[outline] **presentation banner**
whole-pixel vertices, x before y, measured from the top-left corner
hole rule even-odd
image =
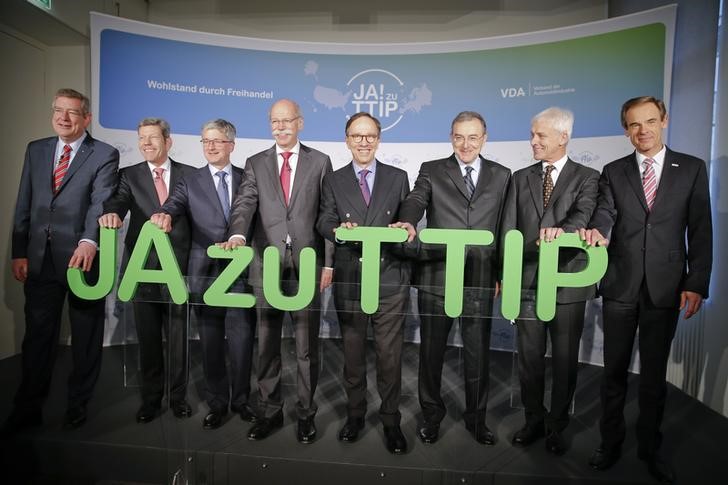
[[[272,145],[267,111],[276,99],[289,98],[299,102],[305,123],[301,138],[306,143],[330,155],[336,169],[352,160],[344,142],[344,125],[350,115],[363,110],[381,119],[383,132],[377,159],[404,169],[413,183],[422,162],[451,155],[449,134],[451,119],[462,110],[479,111],[487,121],[488,137],[482,155],[515,170],[533,163],[529,141],[530,121],[534,114],[552,105],[567,108],[575,113],[574,133],[568,149],[570,158],[600,170],[606,163],[633,151],[619,121],[622,102],[638,95],[653,95],[669,101],[676,6],[668,6],[632,15],[558,29],[492,38],[420,43],[360,44],[276,41],[197,32],[144,23],[96,13],[91,13],[93,135],[120,148],[122,167],[141,161],[136,142],[136,126],[143,117],[163,117],[171,123],[174,143],[171,154],[176,160],[196,166],[205,165],[199,140],[202,123],[221,117],[235,124],[238,133],[232,163],[242,167],[247,157]],[[598,305],[589,305],[587,324],[598,328],[585,330],[586,353],[600,360],[601,336]],[[512,329],[494,326],[494,346],[509,347]]]

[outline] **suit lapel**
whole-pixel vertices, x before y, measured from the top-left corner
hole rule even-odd
[[[200,191],[208,201],[212,207],[214,207],[217,212],[221,220],[224,220],[224,215],[220,201],[218,197],[214,180],[208,165],[198,170],[197,175],[197,182],[200,187]]]
[[[292,183],[289,201],[289,206],[292,206],[297,198],[299,193],[303,191],[307,184],[308,179],[313,176],[313,172],[310,168],[311,162],[309,158],[308,148],[300,144],[300,148],[293,182]]]
[[[58,141],[57,137],[49,139],[48,143],[43,145],[42,150],[41,160],[50,160],[50,163],[46,162],[42,164],[42,174],[39,170],[39,175],[41,175],[43,180],[47,182],[50,193],[53,194],[53,174],[56,162],[55,157],[55,148]]]
[[[232,185],[231,189],[233,201],[237,193],[239,188],[241,184],[243,176],[243,171],[240,169],[235,168],[237,167],[232,167]]]
[[[93,152],[93,140],[90,135],[87,134],[78,151],[73,158],[69,167],[62,181],[58,191],[59,194],[71,179],[75,173],[79,170]],[[55,168],[55,161],[54,166]]]
[[[280,181],[280,175],[278,167],[277,154],[275,145],[268,151],[265,167],[274,192],[276,193],[281,205],[285,207],[285,203],[283,191]],[[300,154],[299,156],[299,163],[300,161]]]
[[[470,199],[467,190],[459,164],[457,160],[454,155],[448,159],[445,170],[446,173],[450,178],[456,187],[466,199]],[[483,176],[483,167],[481,163],[481,171],[480,175]],[[480,176],[478,181],[480,183]],[[477,185],[476,187],[476,193],[477,191]]]
[[[647,206],[641,179],[641,175],[638,169],[637,165],[635,151],[632,155],[627,159],[623,168],[624,175],[630,187],[631,187],[643,209],[647,213]]]
[[[576,171],[575,163],[568,158],[556,182],[549,201],[549,207],[552,207],[555,202],[565,193],[567,184],[568,186],[571,179],[572,180],[574,172]]]
[[[543,193],[542,164],[539,162],[531,167],[527,176],[527,181],[534,205],[540,218],[542,217],[544,212],[543,203]]]
[[[367,216],[365,221],[365,225],[370,225],[380,212],[380,209],[387,199],[390,193],[394,178],[388,175],[389,167],[377,161],[376,168],[376,173],[374,185],[370,200],[370,204],[367,211]],[[363,204],[363,195],[361,198]]]
[[[679,161],[671,150],[667,149],[664,159],[663,166],[655,198],[653,205],[653,209],[658,206],[665,197],[673,191],[673,187],[678,178]]]
[[[358,213],[360,220],[365,221],[368,209],[364,201],[353,167],[353,162],[347,165],[348,170],[345,170],[339,173],[337,177],[337,181],[345,197],[353,209]]]

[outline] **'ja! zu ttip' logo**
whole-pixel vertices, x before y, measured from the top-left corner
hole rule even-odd
[[[350,101],[354,112],[366,112],[378,118],[382,123],[382,132],[390,129],[397,125],[403,117],[403,112],[400,108],[400,102],[404,97],[404,83],[398,76],[384,69],[368,69],[355,74],[347,83],[347,88],[353,92]]]

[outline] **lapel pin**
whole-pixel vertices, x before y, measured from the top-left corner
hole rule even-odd
[[[673,163],[670,165],[674,167],[679,167],[679,164]]]

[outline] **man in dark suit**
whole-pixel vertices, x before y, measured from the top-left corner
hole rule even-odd
[[[426,211],[428,228],[490,230],[498,239],[503,208],[510,177],[510,170],[495,162],[483,158],[480,154],[487,137],[485,120],[477,112],[465,111],[456,116],[451,125],[451,140],[454,153],[448,158],[423,163],[413,189],[400,207],[399,223],[394,226],[405,227],[413,238],[416,225]],[[471,246],[466,249],[464,280],[466,304],[460,319],[464,358],[466,408],[464,414],[465,425],[479,443],[491,445],[497,440],[485,423],[489,375],[489,352],[492,306],[499,269],[498,253],[495,245],[487,246]],[[448,335],[454,321],[444,313],[445,246],[422,244],[421,259],[415,267],[415,283],[418,289],[418,300],[421,323],[420,334],[419,395],[424,421],[418,430],[418,437],[425,443],[434,443],[439,438],[439,426],[447,411],[440,392],[442,368]]]
[[[519,376],[521,387],[521,397],[525,410],[525,426],[514,435],[512,442],[515,446],[527,446],[546,434],[546,450],[559,456],[567,450],[562,434],[569,421],[568,411],[576,386],[579,346],[584,323],[585,302],[595,296],[595,285],[582,288],[559,288],[557,294],[556,317],[548,322],[537,320],[533,311],[539,260],[539,244],[547,244],[564,232],[573,232],[587,224],[596,204],[599,173],[595,170],[576,163],[567,156],[567,145],[571,137],[574,117],[570,111],[551,107],[536,115],[531,122],[531,146],[537,163],[514,173],[510,185],[503,222],[503,234],[512,229],[520,230],[524,238],[522,281],[524,293],[522,299],[521,318],[516,320]],[[579,272],[587,265],[586,253],[578,249],[562,249],[559,256],[559,272]],[[552,358],[552,385],[550,410],[544,407],[545,360],[547,335],[551,338]]]
[[[609,264],[599,290],[603,298],[604,344],[604,370],[601,395],[602,413],[600,424],[602,442],[589,461],[593,468],[601,470],[609,468],[619,459],[626,426],[623,412],[627,387],[627,376],[636,331],[639,327],[640,374],[638,399],[640,411],[636,426],[639,458],[646,462],[649,473],[662,482],[674,481],[674,472],[658,453],[662,438],[660,427],[665,406],[667,362],[680,311],[684,309],[686,319],[698,312],[703,299],[707,298],[712,264],[712,226],[708,179],[704,162],[692,156],[670,150],[663,144],[663,130],[667,127],[668,117],[664,102],[648,96],[630,99],[622,105],[621,120],[626,135],[636,149],[632,154],[606,165],[600,178],[598,204],[587,229],[579,232],[589,245],[608,245]]]
[[[180,217],[186,216],[190,224],[191,240],[187,274],[203,355],[203,368],[206,386],[205,398],[210,410],[203,420],[203,429],[215,429],[222,425],[229,408],[245,421],[253,421],[254,415],[248,405],[254,331],[254,318],[249,310],[240,308],[209,307],[201,303],[202,295],[227,264],[226,260],[212,259],[207,256],[207,248],[227,236],[231,202],[244,178],[243,170],[233,166],[229,158],[235,146],[236,128],[226,120],[219,119],[203,124],[201,144],[208,164],[181,179],[161,208],[161,212],[152,216],[150,220],[168,232]],[[226,341],[230,368],[227,373],[225,357]],[[236,284],[233,291],[244,292],[243,288]]]
[[[187,374],[187,330],[186,305],[168,304],[159,284],[144,284],[138,288],[133,306],[134,316],[140,353],[142,404],[135,417],[138,423],[149,423],[160,413],[165,381],[163,330],[167,335],[167,346],[170,407],[177,418],[190,417],[192,410],[186,400]],[[119,185],[115,194],[104,203],[104,213],[99,220],[100,227],[121,228],[123,219],[129,212],[130,220],[125,239],[126,260],[133,249],[143,225],[155,213],[159,212],[161,206],[166,200],[169,192],[184,176],[195,172],[193,167],[173,161],[168,156],[172,143],[169,124],[161,118],[145,118],[138,124],[138,141],[139,149],[145,161],[120,170]],[[190,241],[189,226],[186,217],[182,215],[176,222],[169,236],[182,273],[186,275]],[[156,253],[152,251],[146,267],[159,267]]]
[[[57,347],[63,306],[68,292],[66,273],[68,267],[79,268],[95,276],[99,269],[95,261],[99,231],[97,221],[102,212],[102,204],[116,188],[119,154],[116,149],[91,137],[85,130],[91,121],[90,103],[87,97],[73,89],[60,89],[55,95],[52,113],[52,125],[57,136],[33,141],[28,145],[18,192],[12,235],[12,269],[14,278],[24,283],[26,327],[22,350],[22,379],[5,430],[9,432],[42,423],[42,405],[48,394]],[[69,378],[68,405],[63,424],[65,428],[76,428],[85,422],[87,405],[100,372],[104,325],[104,300],[86,301],[68,293],[69,312],[72,336],[73,369]]]
[[[409,301],[410,264],[402,258],[402,252],[397,252],[398,246],[386,244],[381,247],[380,268],[380,294],[378,311],[370,316],[361,311],[361,293],[362,254],[360,243],[339,242],[334,256],[334,297],[344,345],[344,383],[348,399],[346,423],[338,435],[339,441],[354,442],[365,423],[367,384],[366,345],[368,324],[371,320],[376,354],[377,386],[382,401],[378,412],[383,423],[387,450],[395,454],[406,453],[407,443],[400,427],[401,361],[404,323]],[[347,147],[351,150],[353,162],[324,177],[322,190],[321,209],[317,224],[318,231],[332,242],[338,241],[335,237],[336,232],[359,226],[374,226],[385,227],[397,220],[399,205],[409,192],[409,182],[405,171],[382,163],[375,159],[381,133],[380,121],[367,113],[361,112],[349,117],[345,130]]]
[[[282,290],[287,294],[296,294],[298,285],[299,254],[304,247],[315,248],[321,290],[329,285],[332,277],[333,245],[321,237],[315,227],[319,209],[321,183],[325,175],[333,170],[328,156],[299,142],[298,135],[304,124],[299,106],[291,100],[283,99],[272,104],[269,115],[275,146],[249,157],[245,166],[246,177],[233,205],[228,243],[223,246],[229,248],[249,243],[256,252],[250,269],[250,281],[257,297],[259,359],[257,369],[260,397],[258,422],[249,430],[248,439],[261,440],[283,424],[281,387],[281,335],[284,313],[267,305],[262,294],[262,270],[263,252],[267,246],[275,246],[280,252]],[[298,368],[297,387],[298,401],[296,405],[298,442],[311,444],[317,435],[314,419],[317,407],[313,399],[318,379],[320,310],[319,298],[317,294],[308,308],[291,313],[294,330]],[[251,240],[246,241],[245,236],[253,228]]]

